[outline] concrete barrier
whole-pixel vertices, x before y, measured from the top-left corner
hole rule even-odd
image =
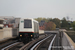
[[[63,50],[75,50],[74,48],[75,46],[71,44],[73,43],[70,37],[64,32],[63,31],[62,38],[62,42]],[[75,44],[75,43],[74,42],[74,44]]]
[[[39,34],[44,34],[44,30],[39,30]]]
[[[3,29],[0,29],[0,39],[3,39]]]
[[[18,29],[16,28],[3,28],[5,29],[1,29],[0,32],[0,40],[12,38],[14,38],[18,36]]]
[[[12,36],[12,28],[4,28],[3,31],[3,38],[11,38]]]
[[[19,29],[17,28],[13,28],[12,31],[12,36],[15,37],[19,35]]]
[[[48,34],[53,33],[51,34],[60,33],[57,31],[43,31],[46,33],[50,33]]]

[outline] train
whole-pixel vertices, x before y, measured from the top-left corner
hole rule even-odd
[[[3,29],[4,25],[4,22],[3,24],[4,20],[5,19],[0,18],[0,29]]]
[[[15,39],[19,41],[22,41],[23,43],[26,43],[34,39],[36,39],[39,38],[39,36],[40,36],[44,34],[44,30],[39,30],[39,22],[33,19],[30,18],[24,18],[23,20],[22,17],[19,22],[19,28],[3,28],[3,24],[1,24],[2,26],[0,26],[1,28],[3,28],[2,30],[3,31],[3,33],[2,35],[4,38]],[[5,21],[1,19],[2,21]],[[2,22],[3,23],[3,22]],[[10,33],[9,33],[10,32]],[[8,35],[9,34],[9,35]]]
[[[39,38],[39,22],[33,19],[29,18],[23,18],[25,19],[20,19],[19,28],[19,37],[21,41],[26,42],[27,42],[33,39],[38,38]]]

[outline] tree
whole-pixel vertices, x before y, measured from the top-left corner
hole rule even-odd
[[[39,18],[40,17],[34,19],[37,20],[39,22],[41,22],[42,18],[41,17]]]
[[[47,22],[49,22],[53,20],[52,18],[47,18]]]
[[[55,30],[56,26],[56,24],[52,22],[48,22],[46,25],[46,30]]]
[[[66,21],[65,17],[60,21],[62,21],[61,26],[61,28],[68,28],[68,21]]]
[[[35,20],[37,20],[39,22],[43,21],[47,22],[52,21],[52,18],[44,18],[38,17],[40,18],[35,18]]]
[[[56,24],[56,28],[60,28],[61,27],[60,24],[60,19],[56,18],[55,17],[52,21]]]
[[[70,25],[72,26],[74,31],[75,31],[75,21],[72,21],[74,22]]]

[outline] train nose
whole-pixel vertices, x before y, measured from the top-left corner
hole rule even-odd
[[[28,34],[23,35],[26,37],[28,37]]]

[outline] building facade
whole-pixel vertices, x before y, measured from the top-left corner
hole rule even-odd
[[[46,24],[46,22],[45,21],[41,21],[40,23],[39,21],[39,29],[41,30],[45,30]]]

